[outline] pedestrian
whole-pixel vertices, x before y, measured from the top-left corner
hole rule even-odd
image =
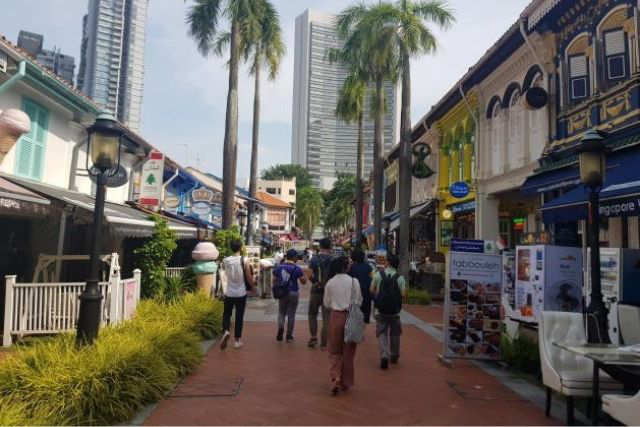
[[[347,320],[350,303],[361,304],[362,298],[358,281],[347,274],[350,266],[349,258],[343,256],[333,259],[332,268],[337,274],[330,279],[326,285],[323,300],[324,306],[330,310],[328,345],[330,364],[331,393],[335,395],[340,391],[347,391],[354,383],[354,360],[357,343],[345,343],[345,325]]]
[[[373,269],[369,263],[365,259],[365,254],[362,250],[357,248],[351,254],[351,258],[353,262],[349,271],[349,275],[357,279],[359,283],[363,300],[361,307],[364,317],[365,323],[370,323],[371,305],[372,303],[370,291],[371,282],[372,282]]]
[[[406,293],[405,278],[398,273],[399,259],[395,254],[386,255],[385,262],[386,267],[384,271],[378,272],[374,275],[371,287],[371,293],[374,298],[376,310],[376,336],[378,337],[381,361],[380,366],[383,370],[388,368],[389,362],[396,365],[399,359],[400,341],[402,330],[400,318],[400,313],[402,306],[402,299]]]
[[[330,276],[332,256],[332,246],[330,238],[323,238],[320,242],[320,249],[319,254],[312,258],[309,266],[312,273],[312,285],[310,293],[308,312],[308,320],[310,336],[308,347],[315,348],[318,343],[318,324],[317,320],[319,311],[322,311],[322,318],[321,339],[320,343],[321,347],[326,349],[329,319],[329,311],[324,307],[323,302],[324,288]]]
[[[279,300],[277,341],[282,341],[284,333],[285,323],[285,318],[287,319],[286,342],[291,343],[294,339],[293,334],[295,323],[295,319],[299,298],[299,283],[306,284],[307,278],[301,268],[296,263],[298,256],[298,252],[294,249],[289,249],[286,254],[285,261],[276,267],[273,272],[274,277],[278,284],[286,285],[287,292]]]
[[[241,340],[243,328],[243,321],[248,291],[254,289],[255,284],[250,264],[241,254],[243,246],[242,241],[235,239],[230,242],[230,249],[234,254],[223,259],[222,264],[226,285],[224,292],[223,327],[224,332],[220,344],[220,350],[226,349],[230,333],[231,316],[235,308],[234,348],[239,350],[243,345]]]

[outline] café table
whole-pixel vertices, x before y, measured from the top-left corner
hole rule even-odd
[[[555,342],[552,344],[565,350],[585,357],[593,361],[592,400],[591,417],[592,425],[597,425],[600,412],[600,377],[599,373],[601,368],[609,373],[613,367],[622,368],[640,369],[640,354],[627,351],[616,345],[612,344],[578,344],[566,342]],[[640,387],[640,370],[639,373],[634,375],[636,385]],[[614,375],[611,376],[617,379]]]

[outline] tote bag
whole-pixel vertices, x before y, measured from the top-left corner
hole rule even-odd
[[[364,329],[365,327],[364,316],[359,305],[355,303],[355,297],[356,293],[354,290],[355,282],[352,278],[351,301],[345,327],[344,343],[353,343],[357,344],[364,341]]]

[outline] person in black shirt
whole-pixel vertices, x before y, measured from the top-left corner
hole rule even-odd
[[[371,285],[373,269],[370,264],[366,261],[364,252],[360,249],[356,249],[352,252],[351,257],[353,263],[349,272],[350,276],[358,280],[361,290],[363,301],[361,307],[364,317],[365,323],[370,323],[371,305],[372,301],[370,291],[370,285]]]
[[[309,266],[312,272],[312,284],[309,303],[308,320],[309,324],[310,338],[308,345],[311,348],[316,348],[318,341],[317,336],[318,330],[318,326],[317,322],[318,312],[322,310],[321,348],[325,348],[327,344],[327,340],[329,317],[329,311],[323,305],[324,288],[330,275],[332,257],[331,252],[332,247],[330,238],[325,238],[320,241],[320,250],[319,254],[311,259]]]

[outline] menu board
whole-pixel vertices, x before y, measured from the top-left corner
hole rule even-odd
[[[502,326],[501,317],[501,295],[503,268],[502,255],[455,252],[449,252],[448,257],[448,267],[445,300],[445,326],[444,353],[446,357],[485,359],[500,359],[500,343]]]

